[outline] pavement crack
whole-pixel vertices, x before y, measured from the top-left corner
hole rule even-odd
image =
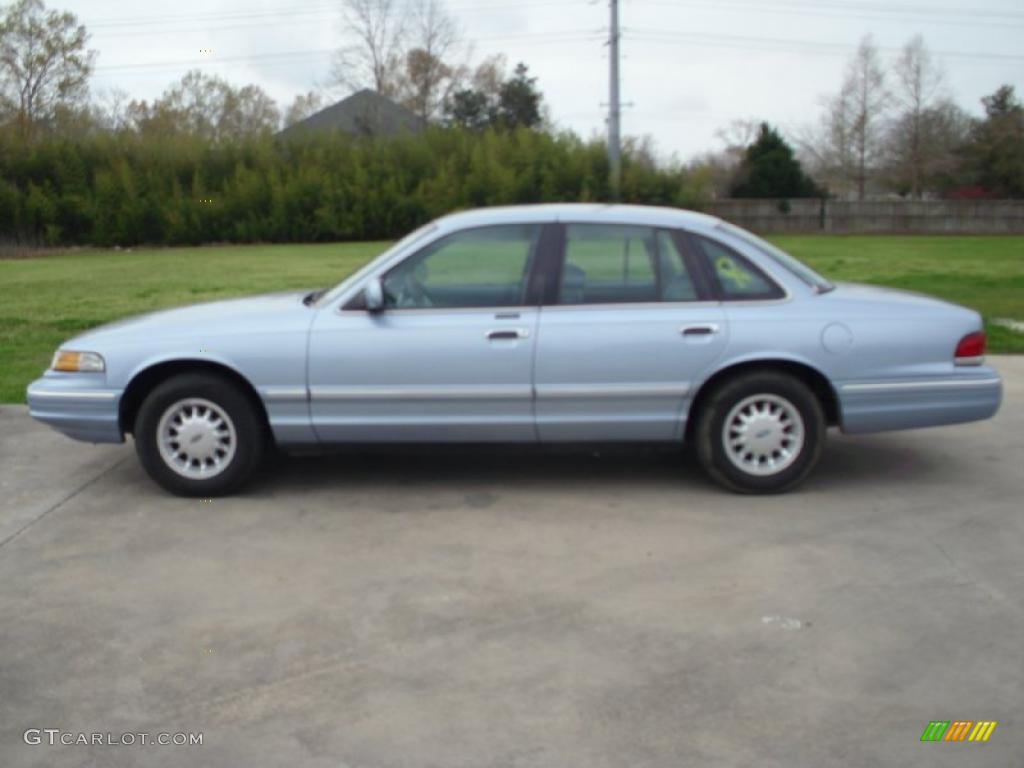
[[[110,473],[126,461],[128,457],[123,457],[80,485],[58,501],[46,509],[0,542],[0,550],[51,513],[62,506],[92,485]]]
[[[938,541],[930,540],[930,542],[945,558],[954,570],[964,578],[970,586],[983,591],[987,593],[990,597],[1002,602],[1017,606],[1005,593],[991,585],[990,583],[980,580],[967,571]]]
[[[287,672],[267,680],[247,684],[235,690],[211,697],[199,696],[173,708],[158,722],[165,722],[169,719],[181,720],[187,713],[218,711],[231,720],[231,712],[246,707],[258,706],[261,700],[274,696],[281,697],[281,692],[298,683],[310,684],[317,679],[349,669],[383,666],[396,657],[410,655],[427,656],[437,653],[450,654],[453,646],[474,645],[510,631],[559,619],[573,619],[582,615],[583,609],[579,607],[574,609],[559,608],[513,619],[486,623],[454,634],[433,637],[426,644],[419,638],[410,638],[378,645],[374,653],[346,652],[334,654],[305,669]]]
[[[965,578],[972,582],[973,580],[960,566],[957,562],[943,546],[939,542],[932,540],[931,542],[936,549],[941,553],[952,567]]]

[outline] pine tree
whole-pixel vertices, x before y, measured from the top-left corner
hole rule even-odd
[[[731,196],[737,198],[796,198],[821,196],[822,192],[804,172],[792,149],[775,129],[766,123],[762,123],[758,137],[746,150],[730,192]]]

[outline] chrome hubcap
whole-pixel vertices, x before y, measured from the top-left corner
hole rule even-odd
[[[192,479],[208,479],[220,474],[231,462],[235,453],[237,440],[234,424],[224,410],[211,401],[199,398],[189,398],[175,402],[165,410],[158,424],[157,438],[160,454],[167,466],[180,475]]]
[[[804,443],[804,423],[800,414],[794,405],[784,398],[773,394],[760,394],[745,398],[731,409],[724,422],[722,438],[726,453],[732,464],[748,474],[760,476],[769,476],[784,470],[792,464],[800,454]]]

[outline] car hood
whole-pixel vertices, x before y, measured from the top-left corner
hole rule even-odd
[[[309,290],[267,294],[242,298],[208,302],[152,312],[121,319],[90,330],[66,342],[63,346],[77,345],[88,349],[83,343],[103,341],[114,342],[123,337],[139,338],[140,333],[148,337],[170,337],[229,330],[245,331],[257,325],[264,326],[295,316],[309,316],[313,311],[302,302]]]

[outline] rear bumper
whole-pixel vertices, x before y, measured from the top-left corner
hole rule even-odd
[[[843,431],[852,434],[955,424],[987,419],[993,416],[1000,406],[1002,397],[1002,382],[995,370],[985,366],[972,369],[970,373],[911,380],[851,381],[838,386]]]
[[[26,393],[30,415],[41,422],[74,439],[96,443],[120,443],[124,441],[119,422],[119,403],[122,391],[106,388],[103,375],[76,374],[64,375],[49,373],[30,384]]]

